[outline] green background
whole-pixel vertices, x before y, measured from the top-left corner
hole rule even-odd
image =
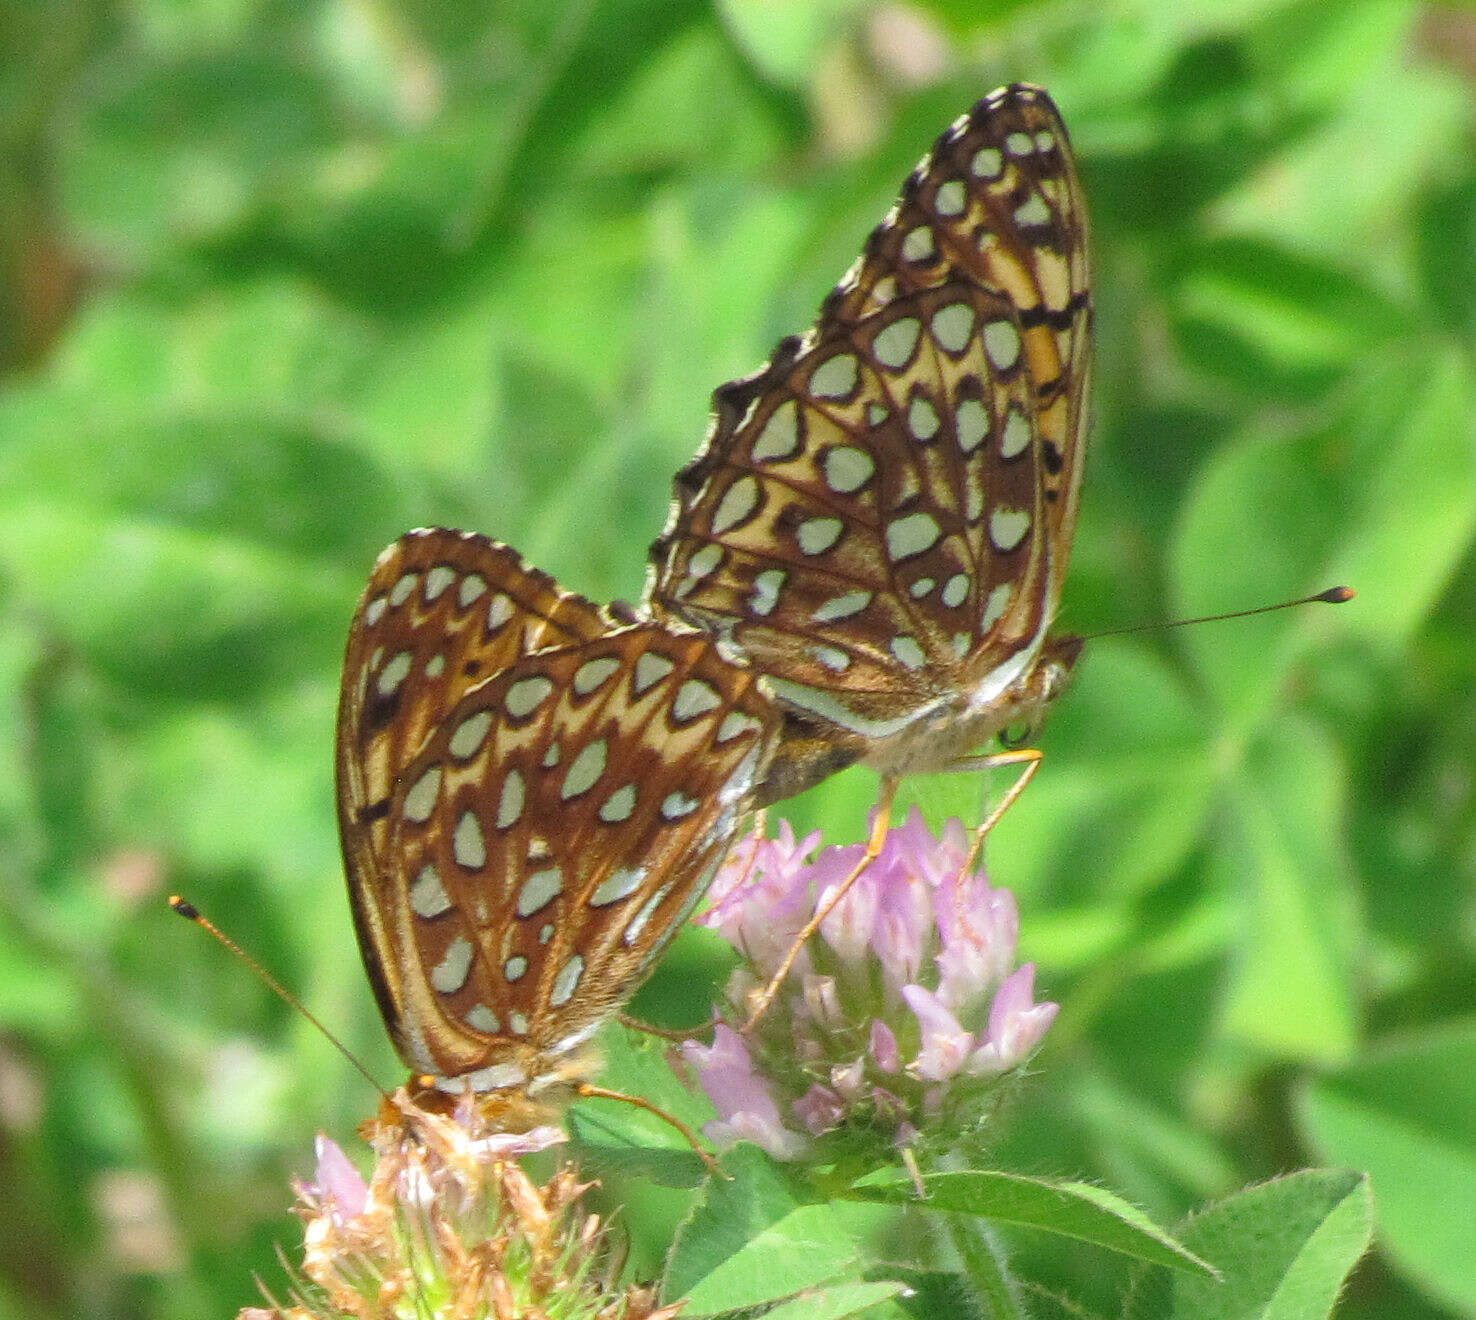
[[[410,526],[441,523],[493,533],[589,595],[634,597],[678,467],[702,438],[709,392],[802,328],[934,136],[990,87],[1018,78],[1048,85],[1072,127],[1094,222],[1100,334],[1094,438],[1063,625],[1086,632],[1274,600],[1347,580],[1354,604],[1095,643],[1044,733],[1045,769],[990,843],[991,874],[1021,896],[1024,948],[1062,1012],[998,1155],[1007,1168],[1098,1179],[1168,1223],[1247,1182],[1312,1163],[1369,1169],[1379,1212],[1378,1250],[1353,1277],[1340,1313],[1353,1318],[1476,1316],[1476,441],[1475,13],[1405,0],[1117,0],[1032,4],[588,0],[487,5],[429,0],[0,1],[0,1250],[0,1317],[229,1316],[280,1275],[272,1243],[295,1243],[286,1179],[309,1171],[315,1129],[348,1142],[376,1098],[320,1038],[162,903],[183,890],[248,946],[386,1079],[396,1074],[352,941],[333,824],[330,759],[341,647],[357,594],[379,548]],[[1111,1314],[1124,1277],[1114,1260],[1019,1239],[1024,1272]],[[852,771],[791,806],[796,823],[854,840],[876,781]],[[641,1260],[660,1250],[681,1197],[655,1194],[630,1220]],[[980,814],[979,782],[911,784],[933,817]]]

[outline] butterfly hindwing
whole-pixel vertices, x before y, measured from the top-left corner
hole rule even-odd
[[[804,339],[785,341],[763,371],[717,390],[712,430],[702,452],[678,477],[673,519],[653,550],[652,605],[713,632],[745,653],[788,707],[863,743],[887,739],[931,712],[1002,684],[1028,664],[1056,610],[1074,521],[1082,458],[1090,308],[1084,212],[1064,127],[1048,97],[1036,88],[1012,87],[987,98],[939,139]]]
[[[390,869],[389,805],[402,770],[465,691],[531,651],[601,634],[609,625],[594,603],[561,588],[550,576],[526,564],[510,547],[476,534],[428,528],[402,536],[379,556],[354,618],[347,647],[338,718],[336,760],[339,825],[359,941],[381,1010],[389,1017],[397,974],[389,931],[383,922],[383,895]]]
[[[411,1064],[448,1077],[471,1072],[525,1047],[552,1058],[574,1049],[626,998],[706,887],[772,750],[778,713],[754,688],[751,671],[723,660],[705,635],[646,622],[518,660],[467,694],[447,713],[400,778],[390,809],[392,872],[381,898],[401,977],[394,991],[397,1038]]]

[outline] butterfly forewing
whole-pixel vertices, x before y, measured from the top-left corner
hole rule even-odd
[[[360,942],[381,1009],[388,1012],[394,955],[379,898],[389,866],[389,803],[402,770],[466,690],[534,650],[600,635],[609,625],[593,602],[561,589],[550,576],[525,564],[508,546],[471,533],[428,528],[405,535],[380,554],[353,621],[346,655],[337,729],[337,772],[340,833],[349,876],[349,888]]]
[[[874,748],[928,715],[983,708],[1028,669],[1056,609],[1073,527],[1081,466],[1090,318],[1085,219],[1065,131],[1048,97],[1036,88],[1013,87],[987,98],[942,136],[804,339],[785,341],[762,372],[717,390],[709,443],[677,480],[677,503],[667,533],[654,549],[653,603],[728,639],[748,656],[788,708]]]
[[[518,660],[459,700],[401,775],[389,809],[391,869],[375,898],[394,944],[391,1031],[410,1065],[445,1078],[464,1076],[470,1088],[537,1082],[518,1072],[572,1051],[621,1003],[702,894],[772,749],[779,716],[754,687],[751,672],[720,658],[708,637],[641,623]]]

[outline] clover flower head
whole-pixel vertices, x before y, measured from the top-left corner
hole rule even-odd
[[[516,1316],[555,1315],[568,1320],[670,1320],[677,1308],[657,1307],[650,1289],[615,1285],[618,1258],[598,1217],[582,1212],[579,1198],[588,1187],[567,1164],[540,1186],[516,1162],[516,1157],[564,1141],[563,1132],[550,1126],[517,1135],[494,1130],[473,1099],[464,1096],[450,1115],[421,1108],[402,1089],[389,1099],[367,1133],[377,1156],[373,1174],[366,1180],[338,1145],[322,1135],[317,1139],[317,1168],[313,1182],[297,1186],[299,1215],[305,1223],[304,1258],[290,1305],[245,1308],[237,1320],[416,1320],[443,1316],[466,1320],[513,1320]]]
[[[957,820],[935,837],[915,807],[905,821],[887,832],[881,852],[822,921],[774,1003],[750,1038],[720,1023],[711,1045],[687,1044],[683,1049],[720,1116],[704,1130],[721,1147],[746,1138],[780,1159],[800,1159],[828,1134],[845,1132],[904,1145],[976,1123],[986,1096],[1030,1057],[1057,1013],[1057,1004],[1034,1002],[1034,965],[1017,966],[1018,910],[1011,892],[990,886],[982,873],[966,873],[967,837]],[[865,854],[861,844],[817,850],[819,835],[797,840],[786,822],[775,839],[751,837],[733,851],[714,888],[718,897],[701,919],[735,944],[743,959],[728,986],[728,997],[740,1011],[745,993],[767,982],[803,926],[849,876]]]

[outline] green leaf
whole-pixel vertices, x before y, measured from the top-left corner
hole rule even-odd
[[[697,1317],[752,1307],[860,1275],[864,1257],[855,1237],[841,1225],[833,1207],[812,1204],[798,1208],[759,1233],[718,1263],[688,1292],[682,1315]]]
[[[1473,460],[1471,419],[1476,410],[1476,384],[1465,350],[1452,346],[1432,358],[1401,426],[1386,438],[1382,457],[1358,503],[1362,514],[1333,564],[1333,578],[1353,584],[1365,598],[1365,609],[1348,611],[1347,626],[1390,644],[1402,643],[1424,620],[1476,535],[1476,464]]]
[[[848,14],[858,8],[857,0],[829,0],[800,4],[773,4],[758,0],[722,0],[718,7],[738,44],[768,78],[798,90],[806,89],[828,48],[839,42],[843,34],[843,23]]]
[[[907,1292],[906,1285],[899,1282],[864,1282],[824,1287],[806,1291],[764,1313],[764,1320],[838,1320],[868,1311],[884,1302],[903,1295]]]
[[[710,1178],[673,1242],[662,1284],[662,1296],[669,1300],[683,1296],[753,1238],[793,1211],[799,1202],[783,1171],[757,1148],[742,1142],[722,1157],[725,1178]]]
[[[1265,243],[1241,240],[1220,243],[1197,252],[1174,292],[1172,302],[1178,325],[1178,339],[1189,362],[1212,369],[1233,364],[1232,377],[1258,399],[1275,387],[1300,403],[1310,387],[1330,385],[1342,370],[1387,341],[1411,332],[1412,324],[1409,314],[1347,271],[1333,265]],[[1199,351],[1205,342],[1218,343],[1229,361],[1208,361]]]
[[[1476,1021],[1469,1020],[1413,1035],[1329,1075],[1304,1082],[1298,1095],[1297,1116],[1308,1141],[1326,1158],[1367,1170],[1377,1204],[1381,1249],[1430,1296],[1461,1314],[1476,1311],[1476,1217],[1462,1211],[1476,1205],[1476,1090],[1469,1084],[1476,1075]]]
[[[1070,690],[1052,712],[1040,742],[1047,756],[1042,772],[1027,790],[1022,807],[1007,813],[988,842],[988,862],[995,880],[1027,895],[1048,876],[1066,877],[1084,892],[1068,890],[1074,898],[1134,895],[1160,882],[1181,865],[1199,838],[1212,803],[1213,769],[1204,741],[1203,722],[1183,684],[1164,661],[1140,644],[1109,638],[1087,647]],[[975,777],[953,776],[977,801],[980,791]],[[998,771],[987,782],[992,797],[1009,781]]]
[[[1222,1011],[1226,1031],[1237,1039],[1272,1055],[1324,1062],[1344,1060],[1354,1048],[1358,1030],[1358,1008],[1353,977],[1355,921],[1351,882],[1342,842],[1345,805],[1344,771],[1335,745],[1306,721],[1287,720],[1259,739],[1247,755],[1230,791],[1231,814],[1225,829],[1217,835],[1212,867],[1235,896],[1235,910],[1243,914]]]
[[[1349,1271],[1367,1249],[1373,1228],[1373,1203],[1366,1177],[1348,1170],[1308,1170],[1253,1187],[1224,1200],[1187,1222],[1182,1231],[1183,1243],[1217,1263],[1223,1275],[1218,1281],[1155,1270],[1141,1277],[1130,1298],[1123,1320],[1317,1320],[1330,1315]]]
[[[1105,1189],[1078,1182],[1057,1182],[1004,1172],[976,1170],[923,1175],[927,1199],[919,1202],[910,1178],[892,1173],[854,1186],[851,1192],[858,1197],[925,1209],[967,1213],[1075,1238],[1152,1263],[1213,1277],[1215,1269],[1153,1224],[1142,1212]]]

